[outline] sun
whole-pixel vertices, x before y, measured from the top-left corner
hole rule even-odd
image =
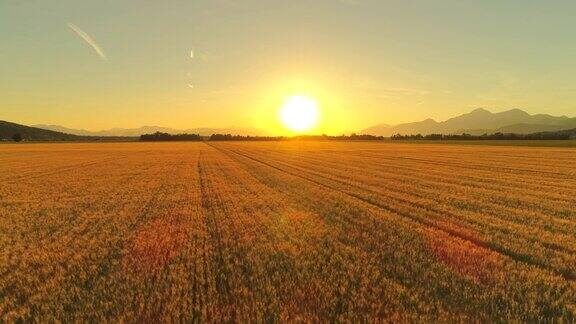
[[[316,100],[305,96],[296,95],[288,97],[285,101],[279,112],[279,116],[285,127],[295,132],[302,132],[310,130],[316,126],[319,117],[318,104]]]

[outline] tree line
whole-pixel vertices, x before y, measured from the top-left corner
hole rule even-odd
[[[406,135],[396,134],[391,137],[392,140],[567,140],[572,138],[575,136],[569,132],[546,132],[527,134],[521,134],[509,133],[507,134],[498,132],[493,134],[473,135],[464,133],[459,135],[455,134],[433,134],[423,135],[419,134],[413,135]]]
[[[385,138],[382,136],[364,135],[358,135],[354,133],[350,135],[330,136],[325,134],[321,135],[302,135],[290,137],[282,136],[277,136],[273,137],[267,136],[248,136],[225,134],[214,134],[209,137],[209,140],[216,141],[282,141],[305,140],[335,140],[333,141],[342,140],[382,140]]]
[[[173,134],[158,132],[151,134],[144,134],[140,136],[140,141],[202,141],[203,137],[198,134]]]
[[[226,134],[215,134],[205,137],[198,134],[173,134],[158,132],[151,134],[144,134],[139,137],[140,141],[150,142],[159,141],[201,141],[205,140],[214,141],[283,141],[306,140],[313,141],[318,140],[341,141],[365,141],[384,140],[384,136],[362,135],[355,134],[335,136],[321,135],[303,135],[291,137],[281,136],[249,136]],[[406,135],[396,134],[390,137],[391,140],[563,140],[576,139],[576,129],[572,130],[553,132],[544,132],[528,134],[500,133],[477,135],[465,134],[430,134],[424,135],[420,134],[410,135]],[[14,142],[19,142],[23,140],[23,136],[19,133],[15,133],[11,138]],[[118,137],[118,139],[126,140],[124,138]],[[92,138],[90,137],[79,137],[82,138]],[[104,136],[100,139],[107,139]]]
[[[358,141],[383,140],[384,136],[362,135],[357,134],[334,136],[324,135],[303,135],[291,137],[281,136],[250,136],[226,134],[213,134],[210,136],[204,137],[198,134],[180,134],[174,135],[167,133],[157,132],[152,134],[145,134],[140,136],[140,141],[200,141],[204,140],[215,141],[274,141],[313,140],[328,140],[337,141],[354,140]]]
[[[209,136],[202,136],[198,134],[173,134],[158,132],[151,134],[145,134],[140,136],[140,141],[201,141],[205,140],[210,141],[296,141],[300,140],[305,141],[316,141],[320,140],[331,141],[371,141],[384,140],[384,136],[378,136],[354,133],[350,135],[330,136],[325,134],[321,135],[302,135],[290,137],[284,136],[250,136],[226,134],[213,134]],[[566,140],[576,138],[576,130],[567,130],[569,131],[545,132],[526,134],[504,133],[497,132],[493,134],[473,135],[464,133],[462,134],[430,134],[424,135],[420,134],[410,135],[406,135],[396,134],[390,137],[391,140],[429,140],[433,141],[450,140]]]

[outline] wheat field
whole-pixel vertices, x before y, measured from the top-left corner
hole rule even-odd
[[[187,143],[33,144],[0,146],[0,320],[5,321],[209,321],[346,321],[379,320],[407,322],[576,320],[576,150],[569,148],[512,147],[384,143],[294,142],[263,143],[193,142]]]

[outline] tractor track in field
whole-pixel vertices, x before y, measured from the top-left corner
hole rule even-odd
[[[509,230],[504,226],[499,226],[490,222],[490,218],[495,218],[496,222],[507,223],[513,226],[522,227],[530,226],[521,221],[514,221],[507,218],[503,219],[498,218],[498,212],[490,210],[486,212],[488,217],[482,222],[475,218],[471,218],[461,219],[453,212],[442,209],[432,208],[430,204],[417,203],[403,198],[390,192],[375,190],[372,185],[359,183],[356,179],[344,176],[334,173],[333,175],[341,178],[330,177],[326,176],[327,172],[323,171],[320,166],[313,173],[306,163],[297,165],[293,165],[280,157],[279,159],[274,159],[277,164],[283,167],[289,168],[333,182],[352,187],[372,195],[384,196],[388,199],[404,204],[406,204],[438,214],[446,215],[457,221],[463,220],[469,224],[477,226],[486,226],[492,229],[508,235],[512,235],[516,232]],[[434,196],[434,192],[427,189],[420,189],[424,192],[418,192],[413,190],[403,189],[397,187],[394,191],[414,198],[421,199],[430,200],[436,204],[441,204],[446,203]],[[557,251],[572,253],[576,252],[573,247],[562,246],[552,242],[540,242],[548,248]],[[532,242],[536,242],[533,236],[522,235],[525,239]],[[313,160],[320,164],[326,162],[321,160]],[[569,230],[561,232],[565,235],[569,235]],[[448,207],[456,208],[453,204]],[[446,191],[443,187],[442,192]],[[388,179],[382,179],[384,182]],[[334,166],[333,169],[339,166]],[[441,184],[441,181],[436,182]],[[462,198],[455,196],[459,199]]]
[[[461,239],[481,248],[489,249],[500,254],[508,257],[515,261],[524,263],[552,273],[563,278],[568,281],[572,281],[576,280],[576,274],[571,272],[564,272],[548,267],[544,264],[532,260],[531,256],[518,253],[509,250],[459,232],[443,226],[429,222],[393,207],[384,205],[362,196],[313,179],[300,174],[283,169],[273,164],[253,157],[247,154],[227,149],[223,149],[213,144],[206,143],[206,144],[236,160],[230,153],[240,156],[281,172],[288,175],[299,178],[317,185],[340,193],[375,207],[397,215],[409,220],[422,226],[433,228],[454,237]],[[334,181],[333,178],[328,180]]]

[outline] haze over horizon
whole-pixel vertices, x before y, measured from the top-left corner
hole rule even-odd
[[[440,3],[418,0],[402,3],[372,0],[278,1],[249,0],[238,3],[225,0],[142,4],[136,1],[97,1],[21,2],[9,0],[0,3],[0,38],[4,41],[0,53],[0,119],[27,124],[55,124],[78,129],[99,130],[117,127],[127,128],[154,125],[182,129],[201,127],[253,127],[277,134],[287,133],[278,118],[278,112],[286,97],[303,94],[318,101],[320,116],[314,132],[332,134],[361,129],[381,123],[395,124],[432,118],[439,121],[483,107],[495,113],[517,107],[529,113],[573,116],[576,109],[576,75],[571,68],[576,49],[571,31],[576,27],[572,14],[576,8],[576,3],[569,1],[542,2],[517,0],[504,2],[493,0],[475,3],[450,0]]]

